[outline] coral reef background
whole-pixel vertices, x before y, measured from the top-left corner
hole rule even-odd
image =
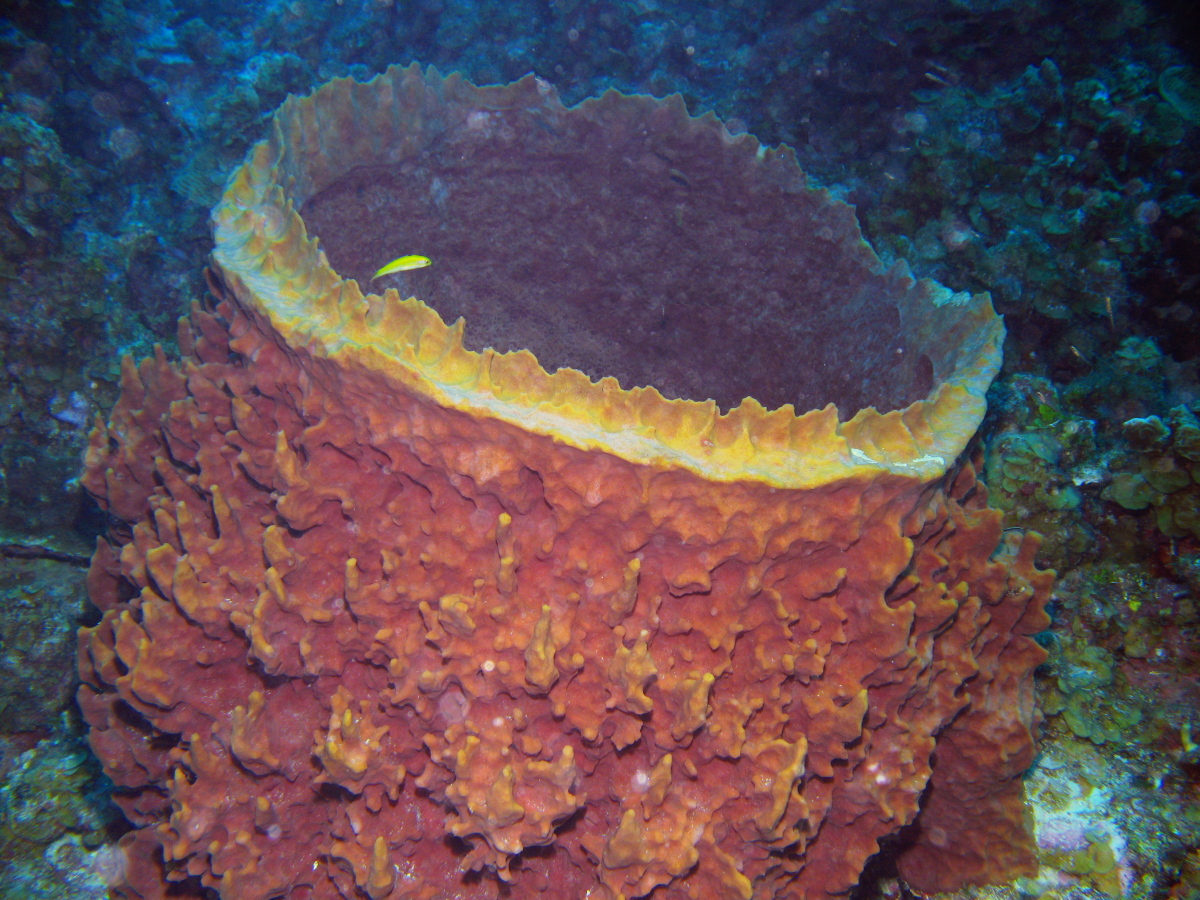
[[[76,481],[89,428],[117,399],[120,355],[147,356],[158,342],[174,353],[175,320],[204,292],[202,270],[211,245],[206,217],[226,178],[288,92],[303,93],[335,76],[370,77],[390,64],[419,60],[485,84],[536,71],[572,103],[610,87],[661,95],[679,91],[694,113],[711,110],[769,143],[791,143],[808,175],[856,206],[866,235],[885,261],[900,257],[956,290],[990,290],[1009,330],[1004,369],[989,398],[986,481],[1009,526],[1046,534],[1041,561],[1060,570],[1040,687],[1046,745],[1026,784],[1035,805],[1043,871],[1020,891],[1186,898],[1200,892],[1200,697],[1197,640],[1200,579],[1200,165],[1200,78],[1186,4],[1004,0],[686,4],[648,0],[632,3],[277,2],[8,0],[0,26],[0,583],[6,607],[0,635],[0,896],[103,897],[116,860],[107,849],[125,826],[103,798],[109,789],[82,741],[73,704],[75,627],[99,618],[87,603],[82,564],[106,522]],[[883,862],[865,892],[903,893]]]

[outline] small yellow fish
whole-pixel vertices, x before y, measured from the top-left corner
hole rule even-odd
[[[398,258],[388,263],[378,270],[372,277],[372,281],[384,275],[426,267],[431,265],[431,259],[418,255],[407,255]]]

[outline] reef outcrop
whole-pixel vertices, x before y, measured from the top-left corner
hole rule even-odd
[[[790,153],[730,135],[714,117],[689,118],[680,100],[608,95],[568,109],[536,78],[487,89],[411,67],[359,84],[341,80],[284,107],[214,209],[213,308],[195,308],[179,329],[183,360],[125,361],[121,401],[92,437],[84,482],[117,523],[94,557],[88,584],[104,618],[80,635],[81,702],[96,750],[135,829],[124,838],[124,896],[258,898],[588,897],[819,898],[845,893],[886,840],[909,882],[925,891],[1008,878],[1035,866],[1022,817],[1021,774],[1034,753],[1032,678],[1051,575],[1034,568],[1035,536],[1003,534],[968,448],[999,361],[1004,329],[987,301],[883,268],[861,238],[851,209],[806,184]],[[360,286],[386,260],[410,252],[434,262],[388,290],[364,294]]]

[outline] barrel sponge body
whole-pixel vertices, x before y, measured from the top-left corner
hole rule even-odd
[[[1002,880],[1034,870],[1019,778],[1034,754],[1032,677],[1052,574],[1035,569],[1036,536],[1003,533],[969,448],[999,363],[1004,330],[985,295],[958,294],[879,263],[847,207],[808,185],[791,155],[687,113],[680,100],[608,94],[568,109],[536,78],[488,89],[412,66],[361,84],[340,80],[283,107],[214,210],[213,300],[180,323],[181,360],[125,361],[120,403],[92,436],[84,482],[115,522],[94,556],[89,585],[103,619],[80,634],[81,708],[132,829],[122,840],[124,897],[321,898],[827,898],[847,892],[885,841],[903,876],[921,891]],[[414,252],[433,260],[429,267],[369,281],[387,260]]]

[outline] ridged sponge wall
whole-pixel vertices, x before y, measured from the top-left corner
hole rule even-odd
[[[215,308],[195,308],[179,330],[183,360],[125,361],[121,402],[93,436],[84,481],[117,523],[94,558],[89,587],[104,618],[81,634],[81,705],[118,801],[135,827],[123,840],[125,897],[326,898],[560,897],[565,898],[827,898],[847,892],[884,839],[915,822],[897,853],[901,874],[922,891],[1004,879],[1033,868],[1019,778],[1033,756],[1032,670],[1044,656],[1030,636],[1043,628],[1051,575],[1034,569],[1035,536],[1003,536],[965,445],[979,422],[1002,331],[989,303],[881,271],[842,209],[786,172],[786,155],[761,153],[668,101],[612,96],[567,111],[533,81],[483,90],[410,67],[363,85],[338,83],[281,111],[274,140],[256,149],[216,211]],[[465,152],[430,121],[464,121],[479,110],[535,110],[538,133],[567,134],[575,121],[642,134],[646,115],[688,146],[713,133],[790,202],[831,210],[839,266],[830,283],[853,281],[904,324],[905,354],[927,357],[928,394],[886,414],[864,407],[847,423],[833,406],[803,415],[746,401],[733,410],[562,369],[547,374],[529,352],[473,351],[421,300],[369,295],[336,274],[304,228],[302,206],[358,166],[420,162],[426,177]],[[675,150],[671,164],[690,183],[699,176]],[[922,365],[896,379],[920,390]],[[594,357],[624,362],[619,342]],[[431,269],[456,263],[439,252]]]

